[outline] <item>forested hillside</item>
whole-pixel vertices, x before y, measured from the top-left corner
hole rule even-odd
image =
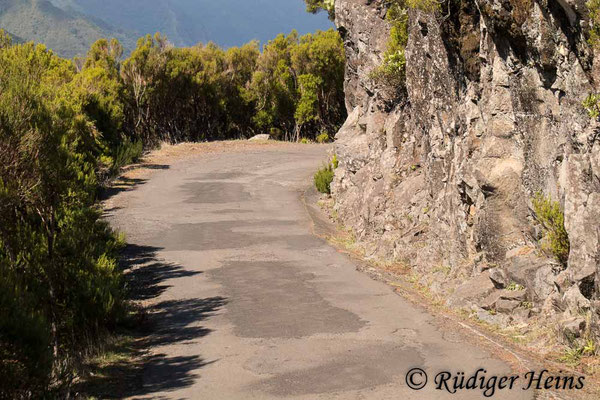
[[[327,140],[346,118],[343,92],[344,54],[341,38],[335,30],[300,36],[295,32],[278,36],[261,49],[256,42],[225,50],[213,44],[182,48],[173,47],[163,35],[141,37],[131,56],[122,61],[123,47],[117,40],[98,40],[83,59],[75,61],[60,58],[44,46],[31,43],[11,44],[11,37],[0,31],[0,311],[0,398],[39,398],[43,393],[64,396],[77,373],[77,363],[108,329],[120,324],[127,315],[127,294],[116,260],[123,241],[101,221],[95,204],[99,187],[121,167],[139,157],[143,149],[155,147],[162,141],[175,142],[241,138],[258,133],[269,133],[276,138],[295,140],[305,138]]]

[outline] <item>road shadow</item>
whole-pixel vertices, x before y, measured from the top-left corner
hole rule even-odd
[[[98,200],[105,201],[118,194],[126,191],[130,191],[141,185],[145,184],[149,179],[135,178],[119,177],[112,182],[109,186],[101,188],[98,193]]]
[[[107,399],[128,397],[145,398],[157,398],[153,393],[178,389],[192,385],[203,367],[213,363],[195,355],[171,356],[149,352],[153,347],[195,341],[211,333],[210,329],[202,326],[202,322],[216,313],[227,303],[227,299],[222,297],[191,298],[182,300],[167,300],[158,302],[142,308],[139,303],[155,299],[171,286],[168,281],[172,279],[191,277],[199,275],[201,271],[187,270],[178,264],[165,262],[157,256],[161,247],[143,246],[128,244],[121,254],[120,263],[126,283],[128,295],[135,308],[131,318],[118,328],[115,342],[103,351],[103,358],[90,361],[87,372],[81,383],[75,386],[76,398],[84,398],[93,397]]]
[[[100,189],[98,193],[98,200],[105,201],[118,194],[125,191],[130,191],[141,185],[146,183],[149,179],[133,178],[129,178],[125,176],[119,176],[110,181],[105,182],[105,186]],[[165,164],[158,164],[141,163],[130,165],[121,169],[121,174],[125,174],[130,171],[137,170],[166,170],[170,168],[170,166]]]
[[[126,281],[128,296],[131,301],[150,300],[156,298],[172,285],[165,283],[172,279],[196,276],[204,272],[188,270],[177,264],[168,262],[157,258],[157,253],[163,248],[152,246],[144,246],[128,244],[122,252],[119,263]]]

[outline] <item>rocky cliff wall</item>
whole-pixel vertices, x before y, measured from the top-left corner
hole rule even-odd
[[[531,318],[556,320],[567,338],[587,337],[597,325],[600,261],[600,134],[598,123],[590,117],[581,103],[596,90],[594,55],[584,36],[589,25],[585,0],[461,0],[433,14],[409,9],[409,37],[406,53],[406,90],[399,96],[391,96],[384,83],[371,80],[372,72],[381,64],[391,28],[385,18],[388,7],[385,1],[335,0],[336,23],[345,42],[347,59],[346,90],[349,118],[336,137],[335,151],[340,161],[332,187],[338,219],[353,231],[369,257],[403,263],[415,270],[432,290],[444,295],[450,305],[470,308],[486,316],[484,309],[497,311],[496,322],[507,323]],[[563,264],[542,248],[543,230],[531,203],[537,192],[560,203],[570,241],[568,262]]]

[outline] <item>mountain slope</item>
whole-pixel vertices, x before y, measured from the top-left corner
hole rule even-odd
[[[90,44],[101,37],[115,37],[122,41],[126,48],[132,48],[135,42],[134,36],[115,29],[107,24],[71,10],[65,10],[57,7],[45,0],[0,0],[0,28],[4,29],[13,35],[26,40],[31,40],[45,44],[59,54],[66,57],[72,57],[85,54],[89,48]]]

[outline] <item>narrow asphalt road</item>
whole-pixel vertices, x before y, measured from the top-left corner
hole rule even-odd
[[[110,222],[126,233],[130,245],[127,255],[144,281],[145,290],[133,296],[146,302],[155,327],[149,341],[151,355],[143,371],[142,386],[130,396],[139,399],[445,399],[483,399],[482,390],[465,390],[453,395],[435,389],[435,375],[442,371],[474,373],[478,368],[485,368],[487,376],[511,374],[509,366],[438,323],[437,319],[395,294],[390,287],[359,272],[351,260],[311,233],[311,221],[300,195],[312,184],[312,173],[327,159],[328,146],[291,145],[250,149],[244,153],[207,155],[165,166],[133,190],[116,194],[111,201],[119,206],[108,211]],[[418,391],[408,389],[405,376],[415,366],[430,374],[426,388]],[[496,391],[494,399],[533,398],[533,393],[516,385],[514,391]],[[414,382],[422,382],[422,376],[415,375]]]

